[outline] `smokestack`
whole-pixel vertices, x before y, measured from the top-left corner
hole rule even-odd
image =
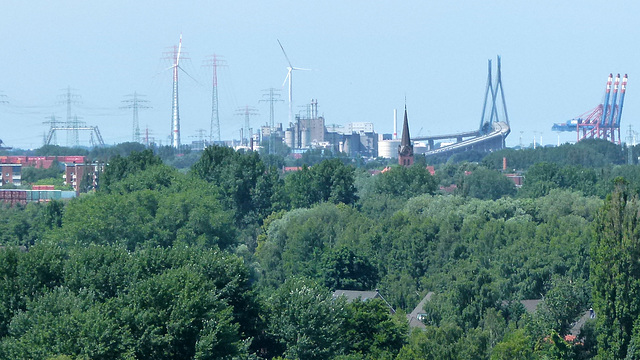
[[[507,158],[505,157],[503,157],[503,171],[506,171],[507,169]]]
[[[397,138],[397,109],[394,109],[394,116],[393,133],[393,139],[396,140]]]

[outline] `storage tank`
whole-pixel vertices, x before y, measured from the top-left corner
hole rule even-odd
[[[401,140],[397,139],[387,140],[378,141],[378,156],[384,158],[398,158],[398,147],[401,143]]]
[[[285,143],[289,148],[293,148],[293,132],[290,130],[286,130],[285,133]]]
[[[428,147],[427,144],[422,143],[418,142],[416,142],[413,144],[414,148],[414,154],[423,154],[427,152],[428,151]]]
[[[302,133],[301,137],[302,143],[302,148],[306,148],[310,147],[310,130],[308,129],[306,129],[300,132]]]

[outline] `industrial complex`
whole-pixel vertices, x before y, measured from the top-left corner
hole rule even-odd
[[[402,139],[398,137],[397,124],[397,110],[393,110],[393,133],[377,133],[372,122],[352,122],[345,125],[328,124],[318,111],[318,99],[313,99],[306,106],[306,113],[293,114],[293,73],[307,69],[293,66],[282,43],[278,40],[278,44],[286,61],[287,72],[284,84],[288,84],[288,124],[275,123],[273,112],[274,103],[280,101],[278,89],[264,90],[266,99],[259,100],[270,103],[271,112],[269,122],[255,130],[250,123],[250,119],[257,111],[248,105],[239,109],[237,114],[244,117],[244,126],[239,128],[240,139],[221,139],[217,97],[218,91],[217,68],[225,63],[218,55],[213,55],[207,65],[213,68],[213,89],[211,103],[212,110],[209,137],[203,136],[206,131],[202,129],[199,140],[186,143],[181,139],[179,101],[179,73],[184,72],[180,61],[186,59],[181,36],[178,44],[165,54],[172,64],[167,70],[172,70],[172,91],[170,145],[179,152],[186,148],[193,150],[201,150],[210,145],[228,146],[237,149],[256,150],[260,147],[266,147],[269,154],[274,154],[276,149],[285,145],[296,155],[312,149],[319,149],[333,154],[343,153],[351,157],[378,158],[398,158],[406,160],[409,153],[423,156],[448,155],[471,150],[480,151],[491,151],[504,148],[506,139],[512,130],[509,120],[502,81],[501,58],[497,58],[495,79],[492,74],[492,60],[488,61],[487,83],[478,128],[466,131],[409,138],[407,111],[405,103]],[[602,102],[594,108],[567,122],[553,125],[553,131],[576,131],[576,141],[589,138],[599,138],[620,144],[620,126],[628,78],[626,74],[622,77],[609,74]],[[78,134],[83,131],[91,134],[91,146],[104,146],[104,141],[97,126],[87,125],[71,112],[72,106],[78,99],[68,86],[60,103],[66,105],[67,111],[66,121],[59,120],[53,115],[44,123],[50,126],[44,141],[45,145],[58,144],[57,135],[62,132],[67,134],[67,146],[78,146]],[[142,136],[138,119],[138,110],[147,108],[141,94],[135,92],[122,102],[126,104],[120,109],[133,109],[132,141],[142,143],[148,146],[158,145],[149,135],[148,130]],[[28,158],[12,164],[3,164],[3,183],[15,182],[15,174],[19,174],[21,165],[29,163]],[[45,159],[33,161],[50,161]]]

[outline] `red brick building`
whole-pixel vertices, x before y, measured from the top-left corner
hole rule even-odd
[[[64,185],[71,185],[78,195],[81,191],[84,192],[90,189],[95,189],[98,184],[98,174],[105,169],[103,169],[103,165],[78,163],[74,164],[65,164],[65,172],[63,175]],[[80,186],[84,176],[87,176],[87,189],[81,189]]]
[[[21,172],[22,164],[0,164],[0,170],[2,174],[0,182],[0,186],[4,186],[6,184],[13,184],[17,186],[21,186]]]

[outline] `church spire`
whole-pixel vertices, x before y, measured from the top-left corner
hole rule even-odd
[[[407,109],[405,104],[404,115],[404,119],[402,136],[401,141],[401,146],[411,146],[410,137],[408,124]]]
[[[407,109],[405,104],[404,120],[403,127],[402,137],[400,146],[398,148],[398,160],[400,165],[405,166],[409,166],[413,165],[414,160],[413,149],[410,138],[408,122]]]

